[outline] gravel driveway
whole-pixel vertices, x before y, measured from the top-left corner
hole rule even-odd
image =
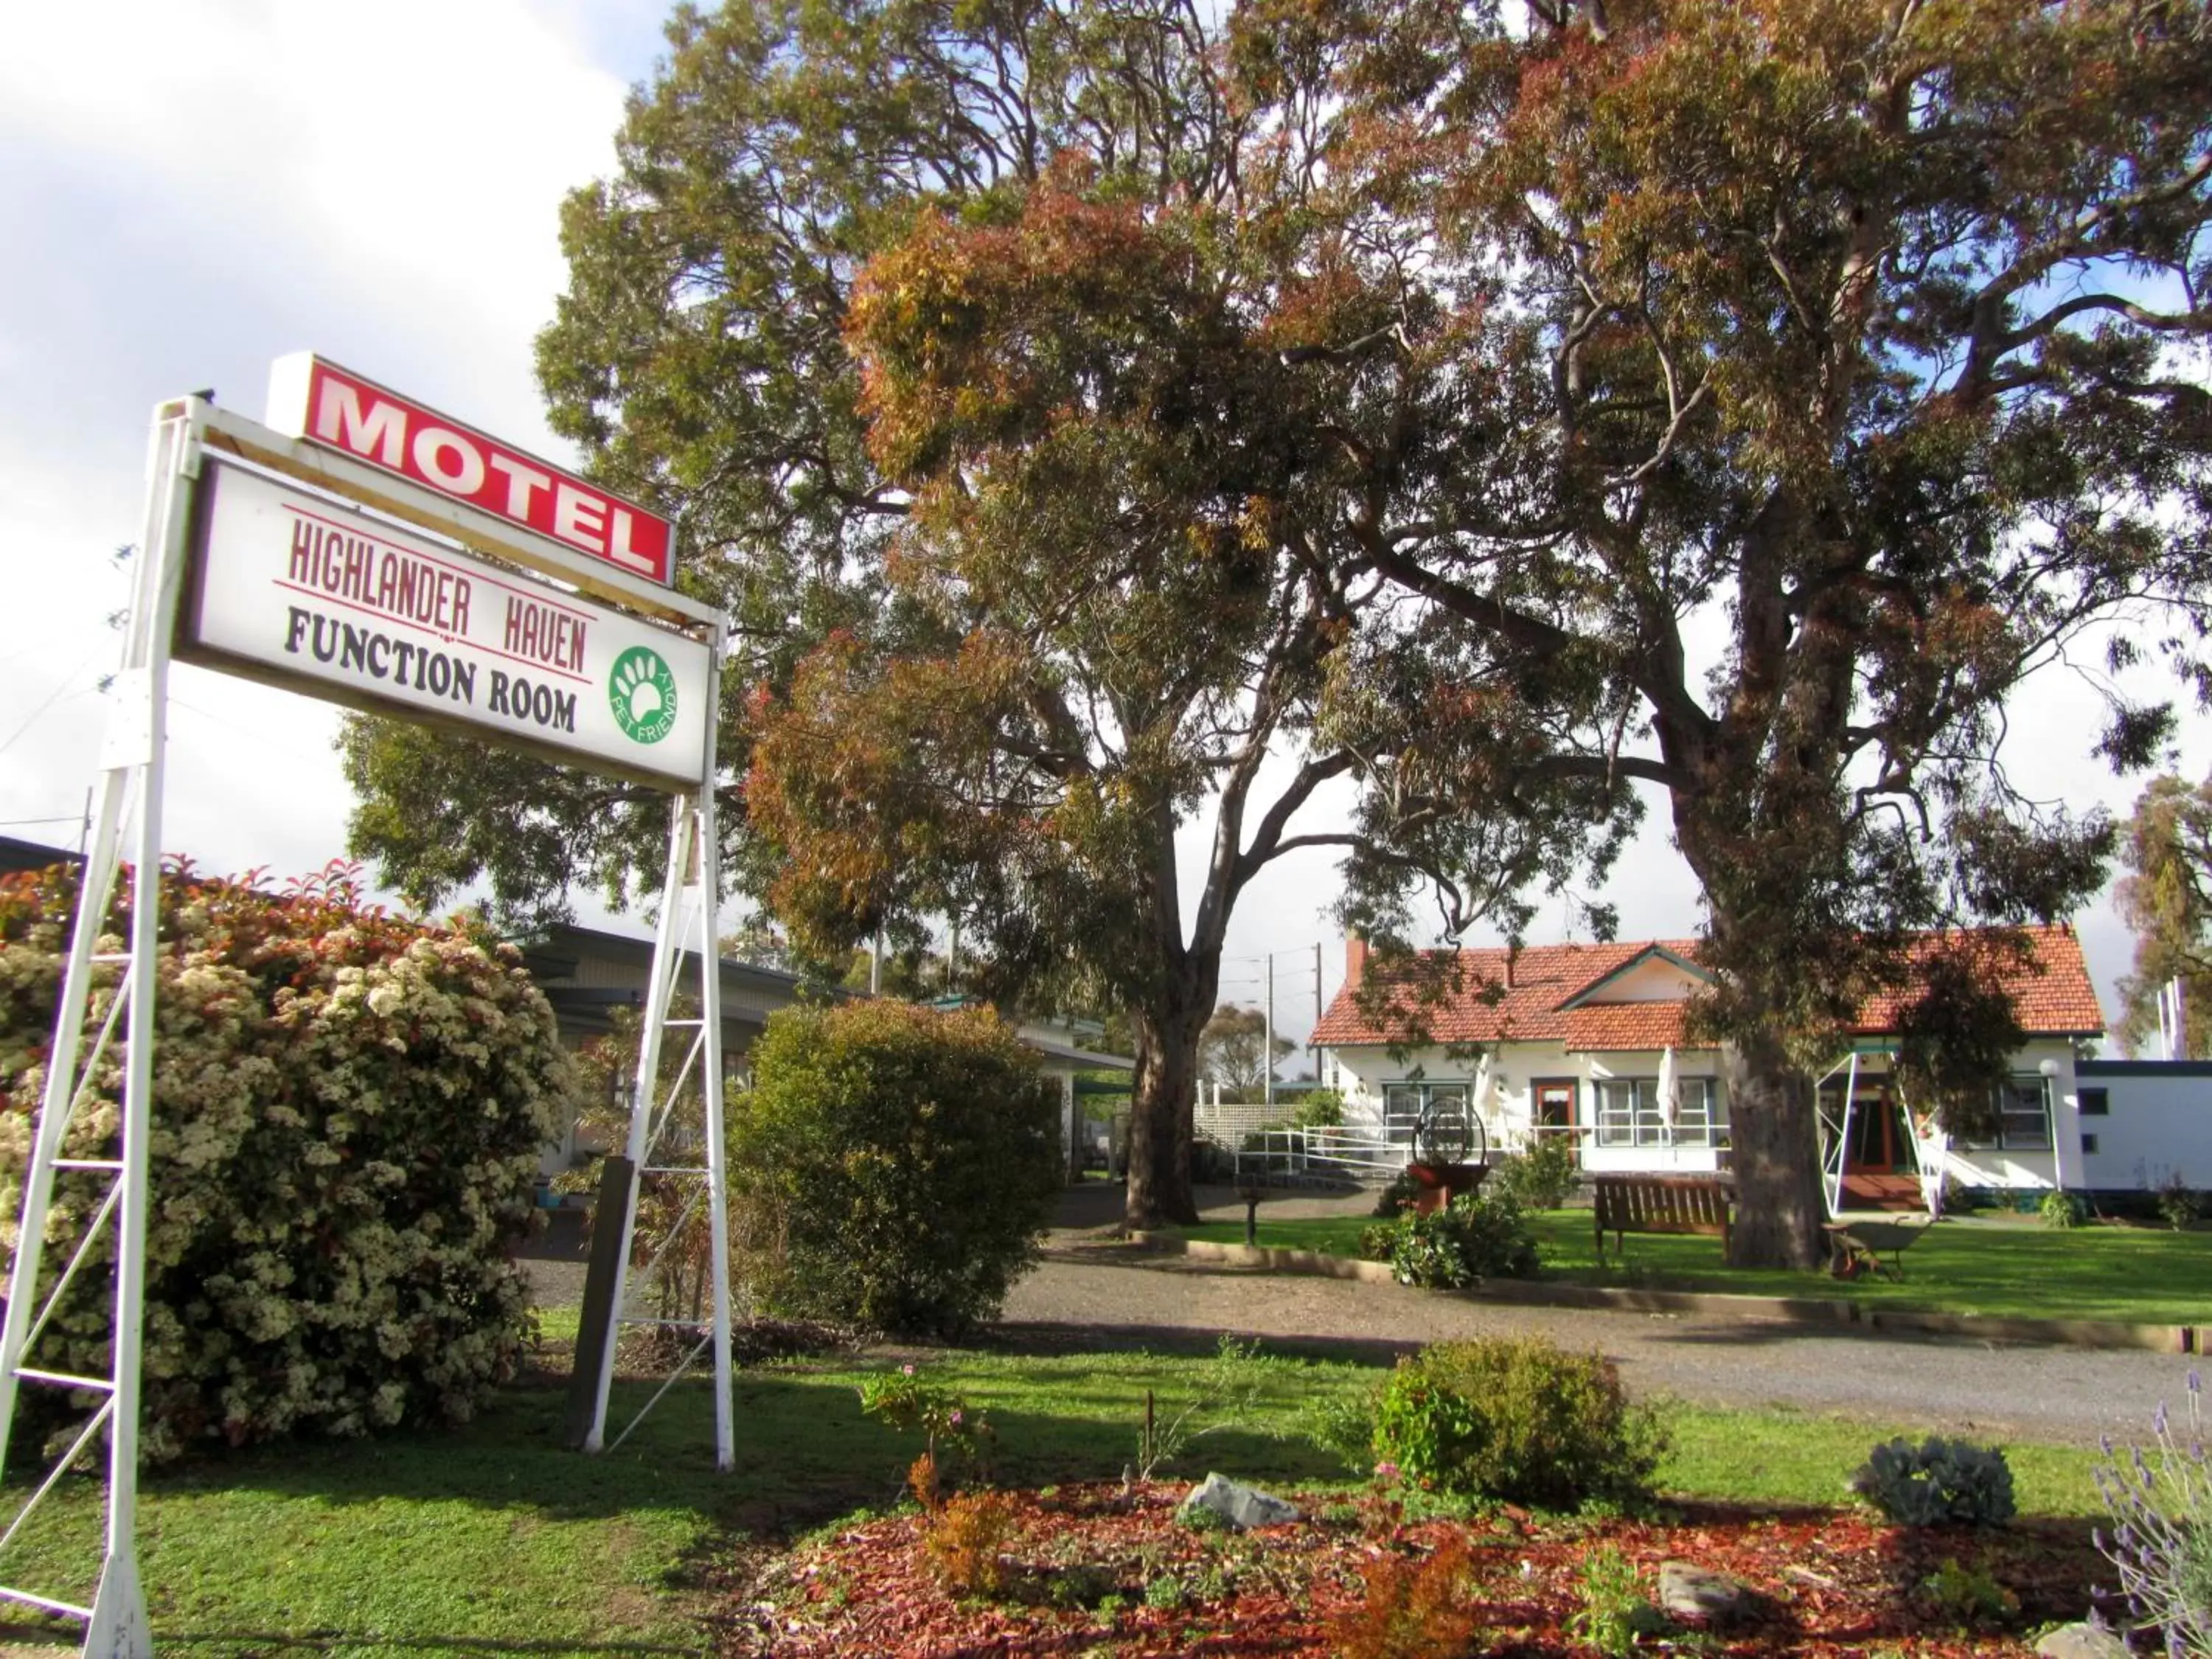
[[[1575,1347],[1598,1347],[1616,1359],[1632,1390],[1724,1406],[1786,1406],[1990,1437],[2094,1444],[2100,1434],[2141,1438],[2160,1400],[2179,1401],[2191,1358],[2149,1352],[1972,1343],[1716,1317],[1498,1304],[1407,1287],[1244,1270],[1141,1253],[1100,1241],[1097,1229],[1111,1222],[1120,1192],[1103,1186],[1071,1194],[1043,1265],[1014,1287],[1001,1326],[1010,1340],[1054,1346],[1188,1343],[1218,1333],[1339,1345],[1376,1354],[1454,1337],[1540,1331]],[[1267,1214],[1342,1212],[1346,1200],[1272,1200]],[[1208,1219],[1243,1218],[1232,1193],[1201,1194]]]
[[[1379,1358],[1448,1338],[1535,1331],[1614,1358],[1632,1389],[1720,1406],[1792,1407],[1989,1437],[2094,1445],[2100,1435],[2141,1439],[2160,1401],[2179,1401],[2191,1358],[2148,1352],[1979,1343],[1718,1317],[1502,1304],[1399,1286],[1234,1268],[1136,1250],[1102,1235],[1120,1217],[1121,1188],[1097,1182],[1069,1193],[1049,1238],[1046,1261],[1016,1285],[1004,1311],[1000,1334],[1012,1345],[1073,1352],[1101,1346],[1206,1346],[1220,1333],[1292,1341]],[[581,1261],[527,1261],[539,1305],[570,1304],[580,1297]],[[1370,1199],[1273,1199],[1265,1211],[1279,1218],[1365,1210]],[[1209,1219],[1242,1220],[1243,1206],[1227,1189],[1200,1189],[1200,1208]]]

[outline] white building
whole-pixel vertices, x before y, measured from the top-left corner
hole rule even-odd
[[[1479,1117],[1493,1152],[1548,1134],[1567,1139],[1589,1171],[1712,1172],[1728,1168],[1729,1106],[1717,1050],[1686,1041],[1685,1004],[1705,978],[1691,939],[1428,952],[1397,992],[1399,1007],[1413,1006],[1415,981],[1431,982],[1423,1044],[1397,1047],[1360,1004],[1368,960],[1363,941],[1348,941],[1346,982],[1316,1029],[1325,1078],[1345,1095],[1345,1121],[1404,1140],[1424,1106],[1463,1107]],[[1831,1206],[1919,1204],[1944,1176],[1975,1188],[2144,1190],[2180,1168],[2191,1185],[2212,1188],[2212,1067],[2084,1061],[2085,1047],[2103,1036],[2104,1020],[2075,933],[2058,927],[2027,929],[2030,961],[2002,973],[2027,1038],[2014,1059],[1992,1132],[1981,1139],[1951,1142],[1900,1093],[1893,1074],[1898,998],[1871,999],[1820,1088]]]

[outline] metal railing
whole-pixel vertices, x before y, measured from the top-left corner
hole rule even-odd
[[[1291,1184],[1384,1185],[1402,1173],[1413,1152],[1409,1140],[1370,1126],[1265,1130],[1254,1137],[1260,1144],[1235,1152],[1236,1180],[1241,1185]]]

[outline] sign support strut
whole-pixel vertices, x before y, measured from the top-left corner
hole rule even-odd
[[[620,1444],[665,1393],[665,1384],[609,1443],[606,1433],[617,1337],[624,1324],[702,1333],[668,1379],[681,1375],[711,1346],[714,1381],[716,1468],[726,1472],[734,1468],[721,998],[718,927],[719,851],[712,783],[677,798],[672,819],[668,862],[643,1016],[625,1157],[629,1179],[601,1187],[603,1207],[619,1185],[624,1195],[611,1294],[586,1303],[606,1309],[602,1328],[579,1332],[580,1359],[586,1342],[597,1344],[593,1401],[582,1449],[597,1453]],[[660,1316],[628,1311],[641,1199],[649,1181],[670,1198],[689,1188],[689,1200],[661,1206],[676,1214],[635,1279],[647,1283],[696,1254],[695,1224],[702,1197],[708,1212],[708,1297],[704,1320],[665,1296]],[[696,968],[696,1018],[675,1016],[676,1001],[686,967]],[[691,1035],[672,1082],[663,1076],[670,1033]],[[714,778],[715,720],[708,720],[706,776]],[[694,1117],[688,1097],[695,1085],[701,1097]],[[714,647],[718,670],[723,645],[718,632]],[[595,1225],[614,1220],[603,1212]]]
[[[103,776],[94,832],[87,849],[46,1084],[24,1188],[21,1233],[0,1338],[0,1462],[4,1462],[20,1386],[26,1383],[105,1395],[73,1445],[0,1537],[3,1547],[103,1426],[108,1440],[105,1540],[99,1584],[91,1607],[25,1589],[0,1586],[0,1597],[85,1619],[87,1659],[150,1659],[152,1646],[135,1548],[149,1145],[152,1111],[167,684],[171,641],[183,568],[181,500],[198,467],[198,434],[208,405],[194,398],[158,408],[150,447],[145,520],[115,714],[100,761]],[[112,1220],[116,1231],[112,1356],[105,1379],[63,1376],[26,1361],[93,1244]],[[68,1157],[70,1128],[96,1085],[119,1023],[125,1033],[119,1158]],[[39,1297],[56,1175],[108,1176],[106,1194],[45,1297]],[[131,931],[125,951],[97,951],[128,834],[132,870]],[[112,985],[91,1052],[80,1054],[94,990]]]

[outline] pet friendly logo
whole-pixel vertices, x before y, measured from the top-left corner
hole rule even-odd
[[[665,660],[649,647],[634,647],[619,654],[610,675],[609,693],[611,709],[623,732],[634,741],[646,744],[659,743],[672,729],[678,709],[677,688],[672,672]]]

